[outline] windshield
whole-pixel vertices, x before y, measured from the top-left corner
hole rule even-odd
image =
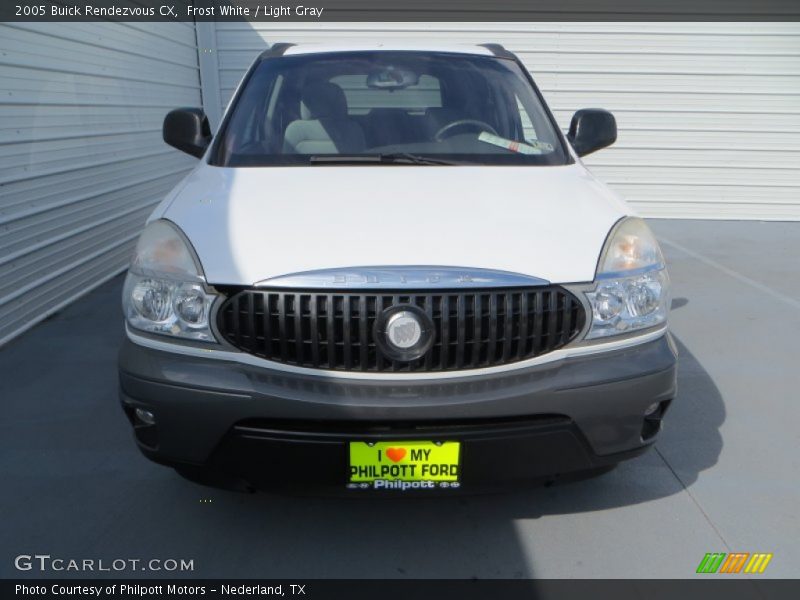
[[[531,83],[516,61],[494,57],[451,53],[382,51],[378,52],[342,52],[268,58],[257,64],[248,78],[217,138],[210,163],[220,166],[255,166],[321,164],[491,164],[558,165],[570,162],[553,123]]]

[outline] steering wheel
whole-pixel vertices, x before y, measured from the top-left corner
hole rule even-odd
[[[487,123],[486,122],[474,119],[459,119],[448,124],[439,129],[434,136],[434,140],[438,142],[441,141],[450,136],[444,136],[445,133],[458,127],[465,126],[476,128],[480,128],[481,131],[488,131],[494,135],[498,135],[497,130]]]

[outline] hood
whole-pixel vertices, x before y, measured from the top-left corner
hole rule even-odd
[[[209,283],[245,285],[296,272],[371,266],[441,266],[509,271],[557,283],[592,281],[604,241],[613,224],[631,210],[580,164],[554,167],[338,166],[243,168],[223,168],[200,164],[154,218],[165,217],[182,228],[196,250]]]

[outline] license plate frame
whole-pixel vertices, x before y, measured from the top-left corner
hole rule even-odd
[[[461,488],[461,462],[463,451],[462,442],[454,440],[394,440],[377,442],[355,441],[348,442],[347,483],[348,489],[364,489],[405,491],[409,490],[456,489]]]

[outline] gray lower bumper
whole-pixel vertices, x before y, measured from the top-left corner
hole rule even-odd
[[[158,417],[158,447],[145,449],[149,457],[165,462],[203,464],[234,425],[244,419],[363,422],[475,420],[553,415],[566,416],[576,425],[593,454],[600,456],[634,451],[653,440],[642,440],[644,411],[653,403],[673,399],[676,389],[676,349],[668,335],[634,347],[559,361],[491,376],[409,382],[338,379],[292,374],[235,363],[191,357],[145,348],[126,340],[119,355],[122,406],[148,408]]]

